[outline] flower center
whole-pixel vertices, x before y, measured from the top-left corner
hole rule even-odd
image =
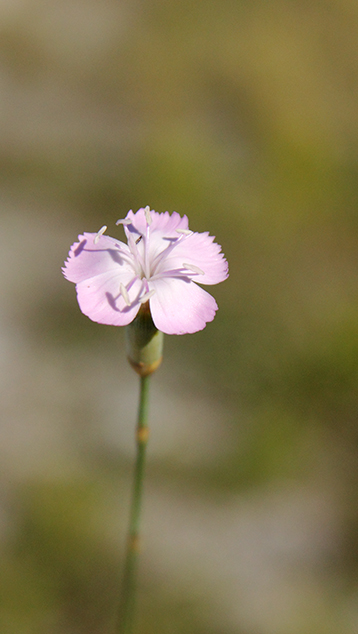
[[[149,206],[145,208],[146,227],[145,234],[141,234],[136,238],[134,238],[130,229],[132,222],[129,218],[121,219],[116,222],[117,225],[121,224],[128,227],[127,238],[129,248],[133,257],[132,264],[135,273],[138,278],[148,280],[150,276],[149,249],[149,236],[150,238],[149,226],[152,221],[150,214],[150,210]],[[138,231],[135,228],[135,230],[138,235]]]
[[[129,247],[132,257],[130,261],[132,267],[135,275],[135,279],[142,281],[142,288],[137,301],[144,303],[148,301],[154,294],[156,290],[150,290],[148,283],[151,280],[155,280],[160,278],[177,277],[193,279],[199,275],[205,275],[205,272],[197,266],[193,264],[185,262],[173,269],[170,268],[169,261],[165,262],[179,242],[185,241],[193,232],[188,229],[176,229],[178,236],[170,236],[166,237],[162,234],[163,247],[155,254],[150,252],[151,225],[153,220],[150,212],[150,208],[148,205],[144,210],[145,222],[145,226],[141,233],[135,226],[130,218],[121,219],[116,222],[117,225],[121,224],[127,227],[126,233]],[[128,307],[132,303],[128,293],[129,287],[124,287],[121,283],[120,293]],[[103,227],[98,233],[102,235]]]

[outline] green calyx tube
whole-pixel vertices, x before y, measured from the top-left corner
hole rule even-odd
[[[150,375],[158,368],[162,361],[163,341],[164,337],[163,333],[156,328],[152,319],[149,307],[149,302],[143,304],[133,322],[126,326],[126,347],[128,360],[136,372],[143,377]]]

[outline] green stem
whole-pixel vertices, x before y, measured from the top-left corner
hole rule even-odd
[[[136,585],[136,576],[139,545],[139,532],[143,486],[146,448],[148,436],[147,413],[148,415],[149,375],[140,378],[140,397],[137,426],[136,434],[137,452],[131,506],[129,530],[125,563],[120,611],[117,632],[119,634],[131,634],[132,630]]]

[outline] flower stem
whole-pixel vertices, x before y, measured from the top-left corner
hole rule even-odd
[[[124,570],[122,593],[117,633],[120,634],[131,634],[133,625],[133,618],[136,588],[136,578],[138,554],[139,550],[139,532],[143,486],[146,448],[148,436],[148,430],[147,419],[148,409],[149,383],[150,375],[140,377],[140,397],[136,435],[137,450],[131,506],[129,530]]]

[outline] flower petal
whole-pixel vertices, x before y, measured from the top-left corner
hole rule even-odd
[[[132,256],[127,245],[119,241],[104,235],[100,236],[97,243],[93,243],[97,234],[93,233],[85,233],[78,237],[79,241],[73,244],[70,250],[68,258],[62,269],[64,275],[69,281],[77,283],[109,271],[115,272],[123,269],[133,274],[134,269],[131,264],[132,260]]]
[[[182,217],[176,212],[174,212],[170,215],[168,211],[162,213],[158,213],[154,211],[150,211],[152,222],[150,226],[151,233],[158,232],[169,237],[177,237],[176,230],[179,229],[188,229],[188,219],[186,215]],[[140,234],[145,234],[147,225],[145,211],[142,207],[134,214],[132,210],[127,214],[126,219],[130,219],[133,227]],[[130,230],[131,224],[123,227],[126,232]]]
[[[155,274],[159,275],[169,270],[181,269],[185,262],[203,271],[203,275],[198,272],[193,278],[195,282],[209,285],[218,283],[225,280],[228,276],[228,264],[221,250],[221,246],[214,242],[214,237],[210,236],[208,232],[202,233],[193,233],[180,239],[168,255],[168,257],[163,257],[155,270]]]
[[[191,281],[184,278],[162,278],[149,282],[149,286],[150,290],[155,289],[155,293],[150,300],[150,308],[153,320],[156,327],[163,332],[167,334],[180,334],[193,333],[203,329],[207,323],[213,320],[218,307],[214,298],[208,293]]]
[[[76,285],[77,295],[79,305],[82,312],[94,321],[102,324],[122,326],[129,324],[135,317],[139,309],[140,305],[138,298],[143,288],[142,281],[126,271],[111,270],[82,281]],[[126,288],[123,292],[122,284]],[[128,298],[131,303],[128,307]]]

